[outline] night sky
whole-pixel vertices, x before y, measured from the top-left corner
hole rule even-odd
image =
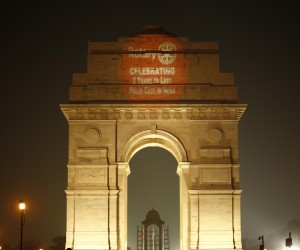
[[[13,246],[19,244],[20,219],[18,204],[20,197],[28,203],[24,239],[35,239],[41,242],[41,246],[47,247],[54,236],[65,235],[66,213],[65,191],[67,184],[67,172],[68,128],[67,123],[58,105],[68,103],[68,90],[74,72],[86,72],[87,41],[113,41],[141,30],[146,25],[160,25],[170,32],[187,37],[192,41],[219,41],[220,46],[221,72],[234,72],[239,92],[239,103],[249,104],[239,124],[239,156],[241,167],[242,207],[242,238],[256,239],[261,234],[267,235],[280,230],[292,219],[300,220],[300,144],[300,100],[299,96],[300,72],[300,30],[297,24],[300,20],[299,10],[289,1],[274,2],[270,1],[198,1],[133,1],[71,1],[7,2],[7,7],[1,7],[1,102],[0,213],[0,245],[6,242]],[[178,179],[176,172],[176,162],[172,155],[162,149],[150,148],[139,152],[132,158],[129,185],[129,224],[135,233],[137,223],[145,219],[146,212],[153,207],[159,211],[166,224],[170,226],[170,233],[175,239],[177,227]],[[147,184],[139,180],[150,168],[162,164],[170,171],[161,175],[165,178]],[[176,193],[167,200],[158,188],[166,183]],[[148,204],[140,202],[138,189],[148,194]],[[140,206],[139,212],[132,212]]]

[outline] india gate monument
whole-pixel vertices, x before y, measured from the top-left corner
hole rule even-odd
[[[177,173],[179,177],[180,250],[213,249],[242,249],[241,238],[241,205],[240,170],[238,147],[238,123],[246,108],[245,104],[238,104],[237,91],[233,73],[219,72],[219,46],[217,41],[207,42],[190,41],[185,37],[179,37],[158,26],[146,26],[140,31],[112,42],[88,42],[87,69],[85,73],[74,73],[69,91],[69,104],[60,104],[61,109],[69,125],[68,170],[68,179],[66,191],[67,207],[66,216],[66,247],[75,250],[127,250],[128,180],[130,173],[130,161],[134,154],[145,147],[160,147],[170,152],[178,162]]]

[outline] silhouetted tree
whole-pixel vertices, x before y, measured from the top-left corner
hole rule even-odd
[[[11,247],[7,244],[5,243],[1,245],[2,249],[0,250],[13,250],[15,249]]]
[[[23,250],[33,250],[40,249],[41,247],[41,243],[39,241],[32,239],[27,239],[29,240],[25,240],[23,244]],[[18,247],[17,249],[19,249]]]
[[[282,250],[285,245],[285,239],[289,236],[289,232],[291,232],[292,233],[293,245],[300,245],[300,221],[295,219],[288,222],[285,227],[281,229],[276,232],[266,235],[265,240],[265,246],[267,249],[278,250]],[[243,250],[258,250],[261,243],[259,242],[258,237],[254,239],[243,239]]]
[[[51,245],[48,249],[49,250],[65,250],[66,237],[64,236],[58,236],[54,237],[51,241],[52,244]]]

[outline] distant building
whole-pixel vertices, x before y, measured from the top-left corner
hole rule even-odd
[[[164,223],[161,219],[159,214],[156,210],[152,209],[147,213],[146,218],[142,223],[141,227],[137,226],[137,250],[169,250],[170,248],[169,235],[169,231],[168,227],[165,227]]]

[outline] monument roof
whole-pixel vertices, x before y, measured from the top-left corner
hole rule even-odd
[[[130,37],[141,36],[157,36],[155,35],[170,37],[176,37],[178,36],[165,30],[162,26],[148,25],[149,26],[144,26],[142,30],[135,33],[131,35],[130,36]]]

